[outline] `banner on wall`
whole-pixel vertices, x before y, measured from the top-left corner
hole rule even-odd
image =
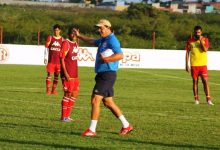
[[[124,58],[120,61],[119,66],[121,68],[139,68],[172,69],[185,69],[185,50],[165,50],[143,49],[134,49],[122,48],[124,54]],[[0,64],[13,64],[36,65],[44,65],[44,53],[45,47],[42,45],[39,46],[35,45],[22,45],[6,44],[2,44],[0,47]],[[94,67],[96,55],[97,47],[78,47],[78,58],[79,66]],[[208,66],[209,70],[220,70],[220,62],[219,60],[220,56],[220,52],[209,51],[208,54]]]

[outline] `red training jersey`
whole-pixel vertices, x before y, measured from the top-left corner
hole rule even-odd
[[[67,39],[67,40],[63,42],[61,49],[60,56],[60,58],[64,58],[65,65],[68,75],[69,73],[70,78],[78,78],[78,70],[77,55],[78,49],[77,51],[78,44],[75,42],[73,42]],[[61,68],[61,78],[64,78],[65,77],[64,72],[62,66]]]
[[[57,38],[53,36],[48,36],[46,42],[45,47],[49,49],[48,59],[48,63],[59,64],[60,64],[60,52],[62,43],[64,40],[64,38],[62,37]]]

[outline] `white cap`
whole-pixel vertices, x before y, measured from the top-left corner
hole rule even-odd
[[[99,27],[104,26],[111,27],[111,23],[107,20],[106,19],[103,19],[99,20],[99,21],[95,26]]]

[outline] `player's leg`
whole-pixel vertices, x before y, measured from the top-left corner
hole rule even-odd
[[[70,85],[69,86],[68,91],[71,93],[69,98],[70,98],[68,105],[68,110],[67,108],[68,114],[68,118],[71,122],[72,121],[74,120],[70,118],[70,115],[77,99],[79,91],[79,79],[77,78],[75,79],[73,79],[69,81]]]
[[[198,81],[199,77],[198,79],[199,75],[199,72],[198,67],[193,67],[192,65],[191,69],[191,73],[193,85],[193,88],[192,86],[194,96],[195,104],[199,104],[199,100],[198,89]]]
[[[60,70],[61,67],[60,64],[54,64],[54,78],[53,82],[52,91],[51,93],[53,94],[57,94],[56,88],[57,88],[59,78]]]
[[[209,105],[214,105],[212,102],[210,94],[210,89],[208,83],[208,78],[207,67],[204,67],[202,71],[201,77],[203,85],[203,88],[206,96],[206,100]]]
[[[96,95],[94,93],[91,97],[91,103],[92,107],[91,114],[91,120],[89,128],[85,130],[82,134],[82,136],[96,136],[96,128],[98,120],[100,113],[100,104],[103,98],[104,97],[100,95]]]
[[[195,101],[199,101],[198,90],[198,78],[194,78],[193,81],[193,92]]]
[[[103,102],[106,107],[110,109],[113,114],[120,120],[122,124],[122,128],[120,132],[120,134],[126,134],[132,131],[133,130],[133,126],[130,124],[129,123],[125,117],[122,113],[120,109],[115,103],[116,102],[114,102],[112,97],[107,97],[103,99]]]
[[[54,73],[54,77],[52,89],[51,94],[57,94],[57,91],[56,90],[59,78],[59,72],[55,72],[57,73]]]
[[[51,78],[52,74],[49,72],[47,72],[46,83],[46,94],[49,95],[50,93],[50,88],[51,80],[52,76]]]

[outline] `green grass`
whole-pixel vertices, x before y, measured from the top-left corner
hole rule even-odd
[[[60,104],[63,93],[61,83],[59,81],[58,95],[45,96],[45,80],[46,74],[44,66],[1,65],[0,66],[0,149],[85,149],[165,149],[169,150],[176,149],[220,149],[220,106],[218,101],[220,85],[218,71],[209,71],[209,79],[211,92],[215,106],[209,106],[206,104],[201,82],[200,83],[200,89],[201,105],[194,105],[193,101],[191,77],[183,70],[142,69],[120,69],[118,72],[118,79],[115,86],[115,101],[121,108],[127,119],[134,125],[135,129],[131,134],[124,136],[117,135],[122,125],[104,106],[101,106],[101,114],[97,129],[97,136],[92,138],[80,136],[84,129],[88,127],[90,122],[90,96],[94,83],[94,77],[93,68],[79,68],[80,79],[81,81],[79,97],[71,116],[76,120],[72,123],[63,123],[59,121],[60,115]]]

